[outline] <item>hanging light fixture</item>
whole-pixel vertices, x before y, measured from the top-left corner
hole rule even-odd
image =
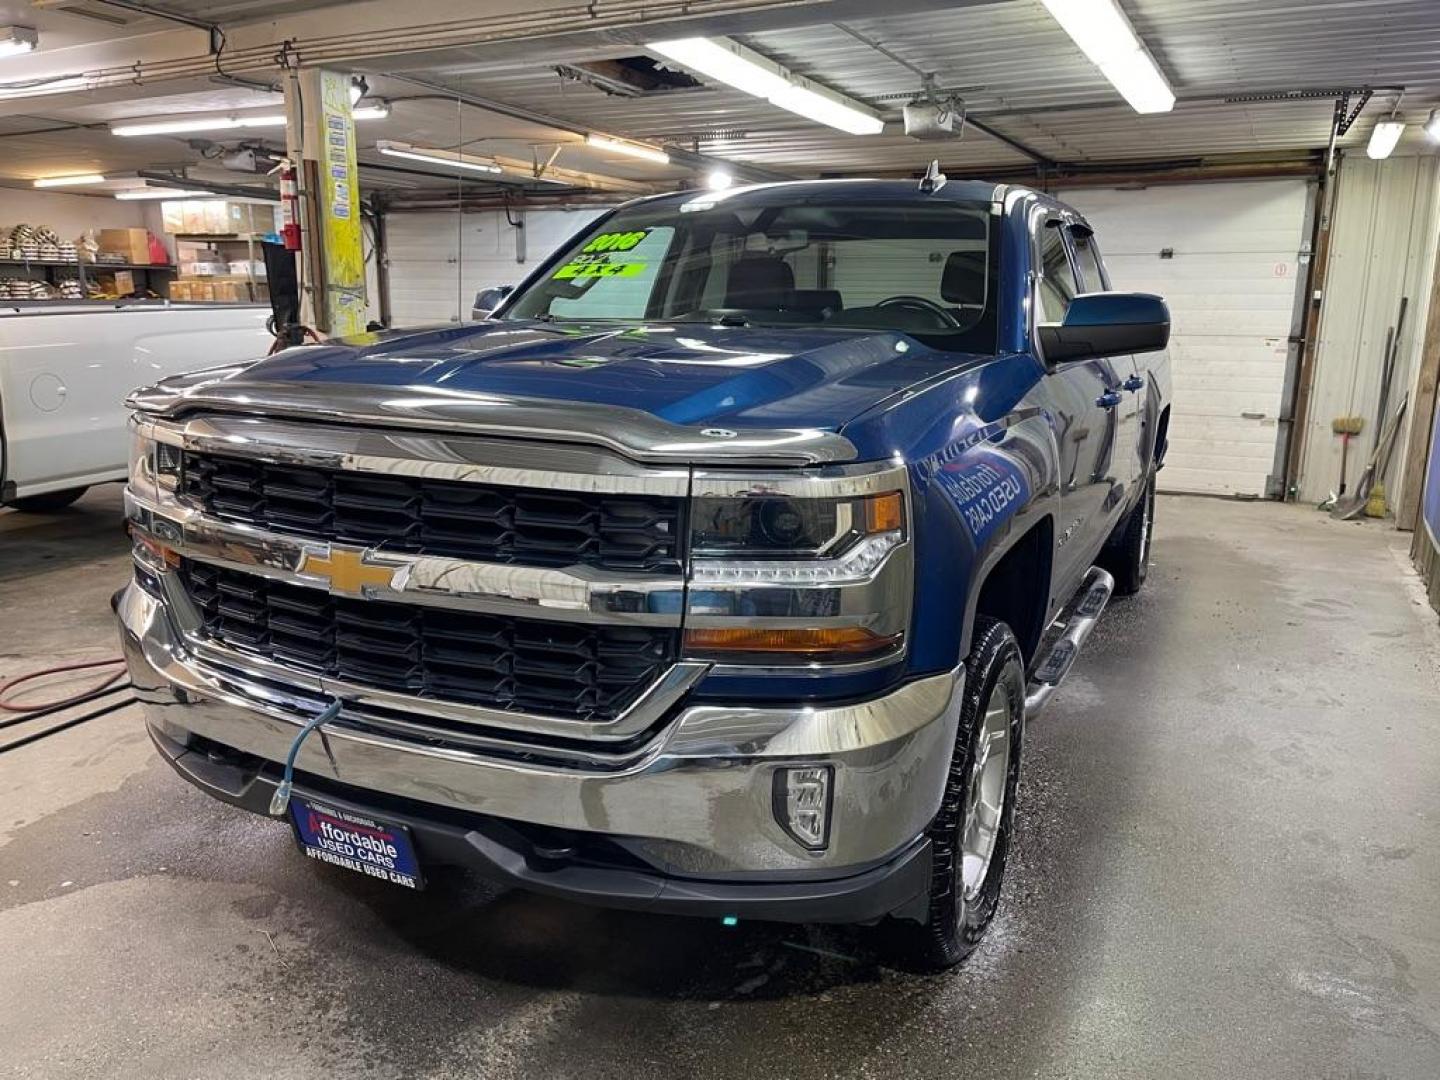
[[[862,103],[794,74],[774,61],[731,39],[698,37],[649,42],[645,47],[684,67],[758,97],[806,119],[833,127],[851,134],[878,134],[885,128],[883,119]]]
[[[447,149],[418,147],[402,142],[381,140],[376,143],[376,150],[382,155],[416,161],[455,170],[493,174],[498,174],[504,171],[500,165],[492,159],[478,157]]]
[[[1138,36],[1125,13],[1114,0],[1041,0],[1056,22],[1136,112],[1144,114],[1170,112],[1175,104],[1175,96],[1167,80]]]
[[[1367,156],[1374,160],[1383,160],[1389,157],[1397,145],[1403,133],[1405,126],[1403,122],[1394,119],[1393,114],[1391,118],[1376,122],[1366,149]]]
[[[649,145],[595,133],[591,133],[585,138],[588,145],[595,148],[638,158],[658,164],[668,164],[670,160],[669,154],[663,150]]]
[[[33,181],[33,187],[38,188],[52,188],[56,187],[92,185],[104,183],[106,179],[102,174],[79,174],[73,175],[40,178]]]

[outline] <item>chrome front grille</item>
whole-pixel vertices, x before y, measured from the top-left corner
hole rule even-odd
[[[678,655],[678,629],[553,621],[333,596],[319,589],[186,559],[177,571],[207,639],[229,649],[315,675],[427,700],[479,705],[506,711],[605,724],[622,714],[674,664]]]
[[[336,469],[187,450],[182,455],[180,494],[217,519],[299,537],[496,564],[547,567],[585,566],[611,570],[678,573],[681,567],[684,504],[682,498],[638,493],[569,491]]]
[[[271,701],[303,695],[343,701],[341,718],[407,740],[529,753],[537,746],[564,743],[605,759],[652,733],[711,665],[679,659],[684,592],[683,555],[690,468],[643,465],[599,447],[225,415],[136,419],[136,436],[158,448],[134,464],[125,502],[139,561],[186,645],[185,664]]]

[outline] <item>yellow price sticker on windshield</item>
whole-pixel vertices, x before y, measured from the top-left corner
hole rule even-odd
[[[637,230],[628,232],[615,232],[602,234],[589,241],[582,250],[582,254],[629,251],[639,245],[648,235],[648,230]]]
[[[552,279],[575,279],[605,277],[623,277],[636,276],[645,270],[647,264],[638,262],[622,263],[612,263],[604,261],[588,261],[576,260],[562,266],[552,275]]]

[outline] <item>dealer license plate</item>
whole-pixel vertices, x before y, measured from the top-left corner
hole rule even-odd
[[[290,811],[299,844],[308,857],[348,869],[382,880],[416,889],[423,888],[423,880],[408,827],[301,797],[291,797]]]

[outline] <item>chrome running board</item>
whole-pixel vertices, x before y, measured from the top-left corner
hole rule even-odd
[[[1113,593],[1114,579],[1108,572],[1098,567],[1092,567],[1071,599],[1065,606],[1042,640],[1040,654],[1043,658],[1033,670],[1027,685],[1025,704],[1027,718],[1032,717],[1042,710],[1068,673],[1081,648],[1094,628]]]

